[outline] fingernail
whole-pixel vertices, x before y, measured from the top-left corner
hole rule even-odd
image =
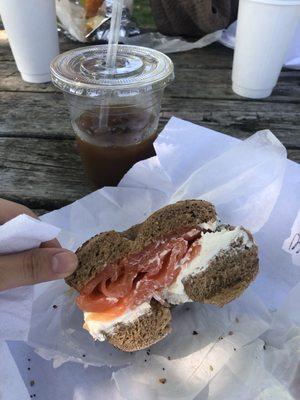
[[[77,259],[76,255],[70,252],[63,252],[56,254],[52,259],[52,269],[55,274],[60,275],[68,275],[70,274],[76,269],[77,265]]]

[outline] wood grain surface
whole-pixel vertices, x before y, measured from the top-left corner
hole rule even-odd
[[[63,95],[50,84],[30,84],[22,81],[16,67],[5,34],[0,37],[0,196],[22,203],[37,210],[39,214],[65,205],[91,192],[94,188],[88,181],[82,169],[80,159],[75,149],[73,132],[69,121],[67,107]],[[216,44],[203,49],[170,55],[175,65],[176,81],[166,90],[161,113],[160,130],[173,115],[239,138],[245,138],[260,129],[271,129],[287,148],[290,159],[300,163],[300,71],[284,70],[281,74],[278,84],[271,97],[259,101],[244,99],[235,95],[231,89],[232,50]],[[61,38],[61,52],[76,47],[75,43]]]

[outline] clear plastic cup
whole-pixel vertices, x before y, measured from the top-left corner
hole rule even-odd
[[[127,171],[137,162],[155,155],[153,143],[157,136],[157,132],[162,98],[165,87],[173,80],[174,74],[173,62],[165,55],[155,50],[141,47],[120,45],[118,48],[116,68],[112,70],[107,70],[105,64],[107,49],[105,45],[76,49],[62,54],[55,58],[51,65],[52,78],[54,85],[64,91],[69,108],[71,121],[76,137],[77,146],[89,177],[98,187],[117,185]]]
[[[242,96],[250,98],[264,98],[269,96],[276,84],[293,36],[300,18],[300,0],[240,0],[239,5],[235,50],[234,55],[232,78],[232,87],[234,92]]]

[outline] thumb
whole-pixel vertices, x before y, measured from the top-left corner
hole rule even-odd
[[[20,286],[33,284],[67,277],[69,275],[77,268],[77,258],[75,254],[65,249],[57,248],[40,248],[10,255],[4,255],[0,257],[0,291]]]

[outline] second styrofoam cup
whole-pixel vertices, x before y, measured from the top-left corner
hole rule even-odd
[[[264,98],[270,95],[277,82],[284,60],[298,23],[300,19],[300,0],[240,0],[239,7],[235,49],[234,54],[232,77],[232,87],[234,92],[242,96],[250,98]]]
[[[59,51],[55,5],[55,0],[28,0],[24,1],[16,0],[0,0],[0,11],[2,20],[5,28],[15,61],[24,81],[35,83],[47,82],[51,80],[50,73],[50,63]]]

